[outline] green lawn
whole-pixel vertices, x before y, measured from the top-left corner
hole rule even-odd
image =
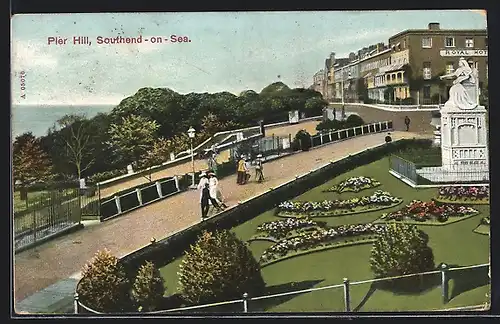
[[[371,244],[365,244],[322,251],[292,258],[275,263],[263,268],[262,273],[268,288],[267,294],[339,284],[347,277],[351,282],[365,280],[373,278],[369,263]],[[423,284],[421,293],[400,293],[376,287],[372,289],[371,284],[351,285],[351,309],[357,311],[418,311],[481,304],[486,300],[485,295],[489,290],[487,270],[475,269],[462,274],[453,271],[453,277],[450,281],[450,301],[446,304],[442,303],[440,286]],[[347,199],[361,195],[369,195],[378,190],[388,191],[395,196],[403,198],[403,204],[384,210],[384,213],[398,210],[414,199],[428,201],[437,195],[437,188],[421,189],[413,189],[400,181],[388,173],[388,157],[339,176],[295,198],[299,201],[332,199]],[[463,266],[487,263],[489,254],[489,236],[473,233],[483,216],[489,215],[489,205],[474,205],[479,214],[459,222],[443,226],[418,226],[429,235],[429,244],[433,250],[436,265],[444,262],[453,266]],[[249,311],[293,312],[344,311],[343,288],[316,291],[299,295],[293,295],[258,301],[249,301]],[[347,192],[341,194],[323,191],[335,184],[352,176],[365,176],[372,177],[381,182],[381,186],[358,193]],[[243,240],[247,241],[255,234],[258,226],[264,222],[280,219],[274,215],[274,210],[270,210],[234,228],[233,231]],[[354,215],[339,216],[320,219],[330,226],[373,222],[381,216],[381,210]],[[177,274],[180,258],[162,268],[161,272],[165,279],[168,295],[174,293],[177,287]],[[272,242],[252,241],[249,246],[257,259]],[[439,283],[440,273],[425,281]]]

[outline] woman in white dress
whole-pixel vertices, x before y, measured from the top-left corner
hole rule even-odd
[[[222,207],[223,209],[227,208],[227,206],[223,201],[223,197],[219,187],[219,182],[215,174],[216,173],[211,172],[209,174],[208,172],[209,180],[210,197],[216,201],[218,205]]]

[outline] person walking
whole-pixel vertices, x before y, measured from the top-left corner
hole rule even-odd
[[[256,181],[260,183],[263,181],[264,181],[263,168],[262,154],[258,154],[257,156],[255,168],[255,177]]]
[[[246,184],[249,180],[251,178],[250,171],[249,172],[251,163],[249,157],[245,157],[244,161],[244,170],[245,168],[244,175],[244,180],[243,184]]]
[[[238,161],[237,170],[237,184],[241,185],[244,184],[245,174],[245,162],[243,154]]]
[[[226,209],[228,207],[223,201],[223,197],[221,191],[220,192],[219,182],[214,172],[209,172],[211,173],[208,173],[209,184],[210,194],[211,199],[215,200],[218,205],[222,207],[222,209]]]
[[[410,122],[411,122],[410,118],[407,116],[405,116],[404,122],[406,126],[406,131],[409,131]]]
[[[202,220],[206,219],[208,215],[209,207],[210,209],[209,203],[210,197],[209,182],[207,176],[205,172],[200,173],[200,179],[199,183],[197,187],[200,192],[200,202],[201,206]]]

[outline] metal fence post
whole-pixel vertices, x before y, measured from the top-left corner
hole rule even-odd
[[[74,314],[79,314],[79,297],[78,293],[75,292],[74,297]]]
[[[248,312],[248,293],[244,293],[243,296],[243,312],[246,313]]]
[[[144,204],[142,203],[142,199],[141,190],[138,188],[136,188],[136,195],[139,202],[139,206],[140,205]]]
[[[329,139],[331,143],[332,140],[332,134],[330,130],[329,135]]]
[[[160,199],[161,198],[162,198],[163,195],[162,194],[161,185],[159,181],[156,181],[155,183],[157,192]]]
[[[319,136],[320,136],[320,145],[323,145],[323,135],[321,132]]]
[[[120,196],[115,196],[114,198],[115,200],[115,202],[117,209],[119,215],[122,211],[121,210]]]
[[[344,278],[343,280],[344,286],[344,292],[345,310],[346,312],[350,312],[350,299],[349,284],[349,280],[348,278]]]
[[[445,305],[448,301],[448,277],[447,279],[448,265],[444,263],[441,266],[441,280],[442,294],[443,302]]]

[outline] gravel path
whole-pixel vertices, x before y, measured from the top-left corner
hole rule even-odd
[[[16,301],[22,300],[29,295],[81,270],[82,266],[99,250],[106,248],[112,253],[120,257],[132,251],[147,245],[152,237],[160,239],[200,221],[199,195],[198,191],[187,191],[95,226],[91,226],[70,235],[53,240],[32,250],[25,251],[15,256],[15,293]],[[383,142],[385,133],[364,136],[328,145],[309,151],[288,156],[265,164],[264,168],[265,182],[261,184],[251,182],[244,186],[237,185],[235,174],[220,180],[221,189],[229,205],[234,205],[239,201],[253,196],[292,179],[297,175],[302,174],[333,159],[338,159]],[[393,132],[393,139],[419,137],[419,135],[405,132]]]

